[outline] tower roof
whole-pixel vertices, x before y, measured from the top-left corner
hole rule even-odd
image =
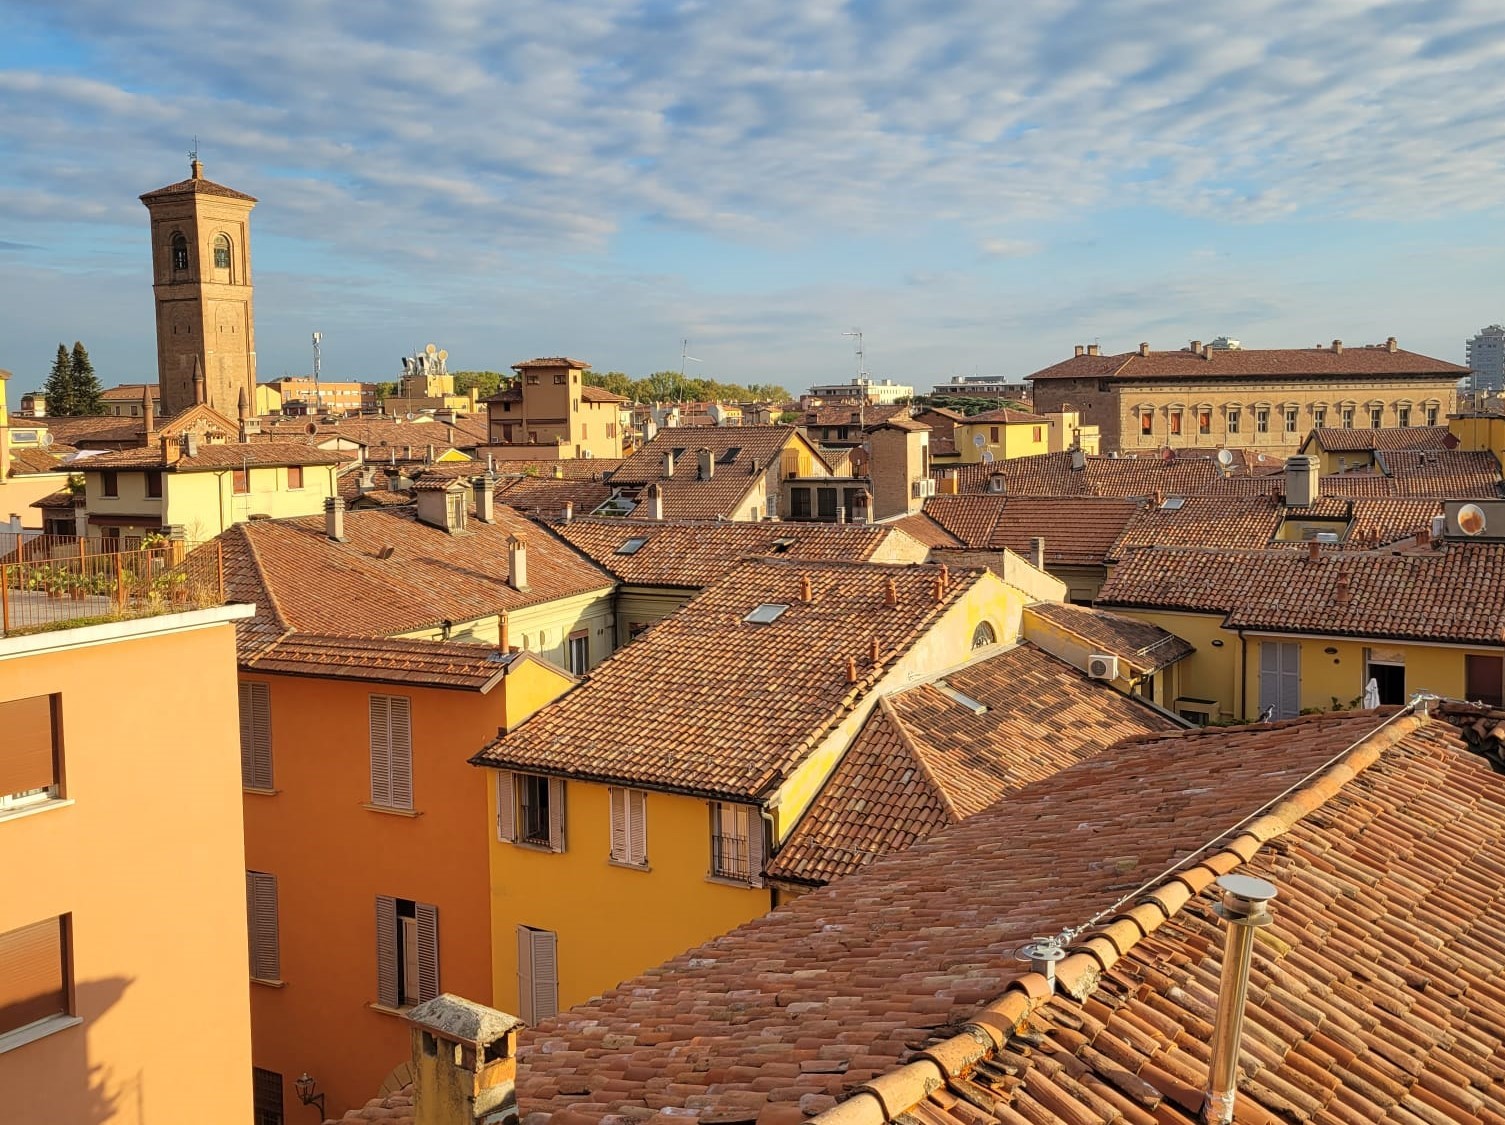
[[[194,160],[191,167],[192,173],[190,178],[171,184],[147,193],[139,197],[142,202],[146,204],[184,194],[202,194],[246,201],[253,203],[257,202],[256,198],[250,195],[203,178],[201,161]]]

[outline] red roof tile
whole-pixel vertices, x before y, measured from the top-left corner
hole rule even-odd
[[[143,204],[172,196],[188,194],[202,194],[247,201],[253,203],[257,202],[256,198],[239,191],[199,177],[192,177],[148,192],[139,197]]]
[[[653,482],[662,490],[664,516],[669,519],[710,519],[729,516],[742,507],[762,476],[772,470],[776,473],[781,452],[792,442],[805,444],[816,457],[820,456],[794,427],[773,425],[723,428],[665,429],[628,458],[611,474],[610,483],[636,495]],[[698,450],[709,449],[715,459],[711,480],[698,479]],[[672,478],[663,477],[663,454],[675,451],[675,464]],[[648,514],[648,505],[640,503],[633,515],[644,519]]]
[[[487,692],[501,680],[513,663],[527,654],[503,654],[490,645],[389,638],[305,634],[286,636],[251,659],[246,666],[254,671],[351,680],[419,684]]]
[[[1137,351],[1108,356],[1083,355],[1065,360],[1028,375],[1027,379],[1087,378],[1195,380],[1286,377],[1332,378],[1337,377],[1416,375],[1455,379],[1468,374],[1468,369],[1438,359],[1399,349],[1392,352],[1383,346],[1357,346],[1335,351],[1328,347],[1285,349],[1207,349],[1203,355],[1189,351],[1153,351],[1142,357]]]
[[[1047,566],[1102,566],[1110,556],[1114,544],[1141,509],[1139,502],[1120,499],[1077,498],[1048,498],[990,495],[942,495],[925,501],[924,513],[969,548],[980,550],[1009,550],[1029,559],[1032,538],[1044,537]]]
[[[1411,427],[1357,428],[1318,427],[1312,430],[1309,439],[1325,451],[1353,451],[1447,449],[1456,448],[1458,441],[1446,426],[1416,426]]]
[[[1117,656],[1141,671],[1154,672],[1177,662],[1195,651],[1194,646],[1178,636],[1150,623],[1100,609],[1064,603],[1039,602],[1027,607],[1025,612],[1046,620],[1090,643],[1096,651]]]

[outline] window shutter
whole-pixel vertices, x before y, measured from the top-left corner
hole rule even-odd
[[[517,933],[518,1014],[525,1024],[532,1025],[537,1022],[533,1010],[533,950],[531,938],[532,931],[529,927],[518,925]]]
[[[413,804],[410,700],[405,697],[389,697],[390,749],[390,800],[393,805],[400,808],[411,809]]]
[[[52,696],[43,695],[0,703],[0,762],[0,797],[47,787],[57,783],[56,775]]]
[[[762,873],[766,853],[763,822],[757,806],[747,807],[748,871],[750,885],[758,887],[763,885]]]
[[[1299,668],[1300,648],[1299,643],[1289,642],[1281,645],[1281,674],[1280,705],[1276,717],[1294,718],[1300,714],[1300,672]]]
[[[434,998],[439,994],[439,960],[437,906],[418,902],[414,907],[417,924],[418,954],[418,982],[417,995],[420,1003]]]
[[[398,990],[398,949],[396,901],[391,896],[376,896],[376,921],[378,982],[377,999],[380,1004],[393,1008],[400,1006],[400,998]]]
[[[558,1009],[557,955],[556,934],[549,930],[527,930],[531,949],[532,986],[531,1003],[535,1023],[557,1015]]]
[[[253,746],[254,740],[253,729],[251,689],[254,685],[241,682],[238,686],[239,704],[239,729],[242,782],[243,786],[253,786],[254,766]]]
[[[642,865],[647,864],[646,839],[646,793],[641,790],[626,790],[626,802],[628,817],[628,852],[631,862]]]
[[[609,791],[610,797],[610,837],[611,857],[614,861],[626,863],[633,862],[628,837],[628,798],[631,791],[613,786]]]
[[[280,946],[277,878],[273,874],[248,871],[246,875],[247,883],[249,943],[251,956],[250,975],[259,980],[280,980]]]
[[[242,781],[244,786],[268,789],[273,788],[270,728],[269,685],[262,683],[243,683],[239,685],[240,697],[240,722]]]
[[[550,777],[548,781],[549,819],[549,846],[552,851],[561,852],[565,851],[565,784],[562,779]]]
[[[499,841],[512,842],[516,837],[515,829],[516,805],[514,773],[508,771],[499,771],[497,777],[497,824]]]
[[[387,805],[391,803],[391,782],[389,696],[371,695],[370,701],[371,800],[373,804]]]
[[[64,976],[62,932],[63,919],[54,917],[0,935],[0,964],[5,970],[0,976],[0,1034],[51,1016],[65,1013],[68,1007],[67,986]]]

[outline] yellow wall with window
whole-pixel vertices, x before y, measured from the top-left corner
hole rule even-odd
[[[1050,452],[1051,425],[1045,418],[1037,422],[992,423],[957,422],[954,432],[954,441],[960,463],[975,463],[981,461],[984,452],[991,452],[995,461]],[[981,446],[976,444],[976,436],[984,438]]]
[[[245,522],[254,515],[281,518],[323,514],[325,499],[337,494],[337,465],[304,465],[302,488],[289,488],[288,466],[249,467],[248,474],[249,493],[235,493],[233,471],[164,472],[164,524],[182,526],[189,541],[205,541],[236,523]]]

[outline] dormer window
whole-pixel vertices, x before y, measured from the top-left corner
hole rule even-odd
[[[173,271],[179,271],[188,269],[188,246],[186,237],[179,233],[172,236],[170,249]]]

